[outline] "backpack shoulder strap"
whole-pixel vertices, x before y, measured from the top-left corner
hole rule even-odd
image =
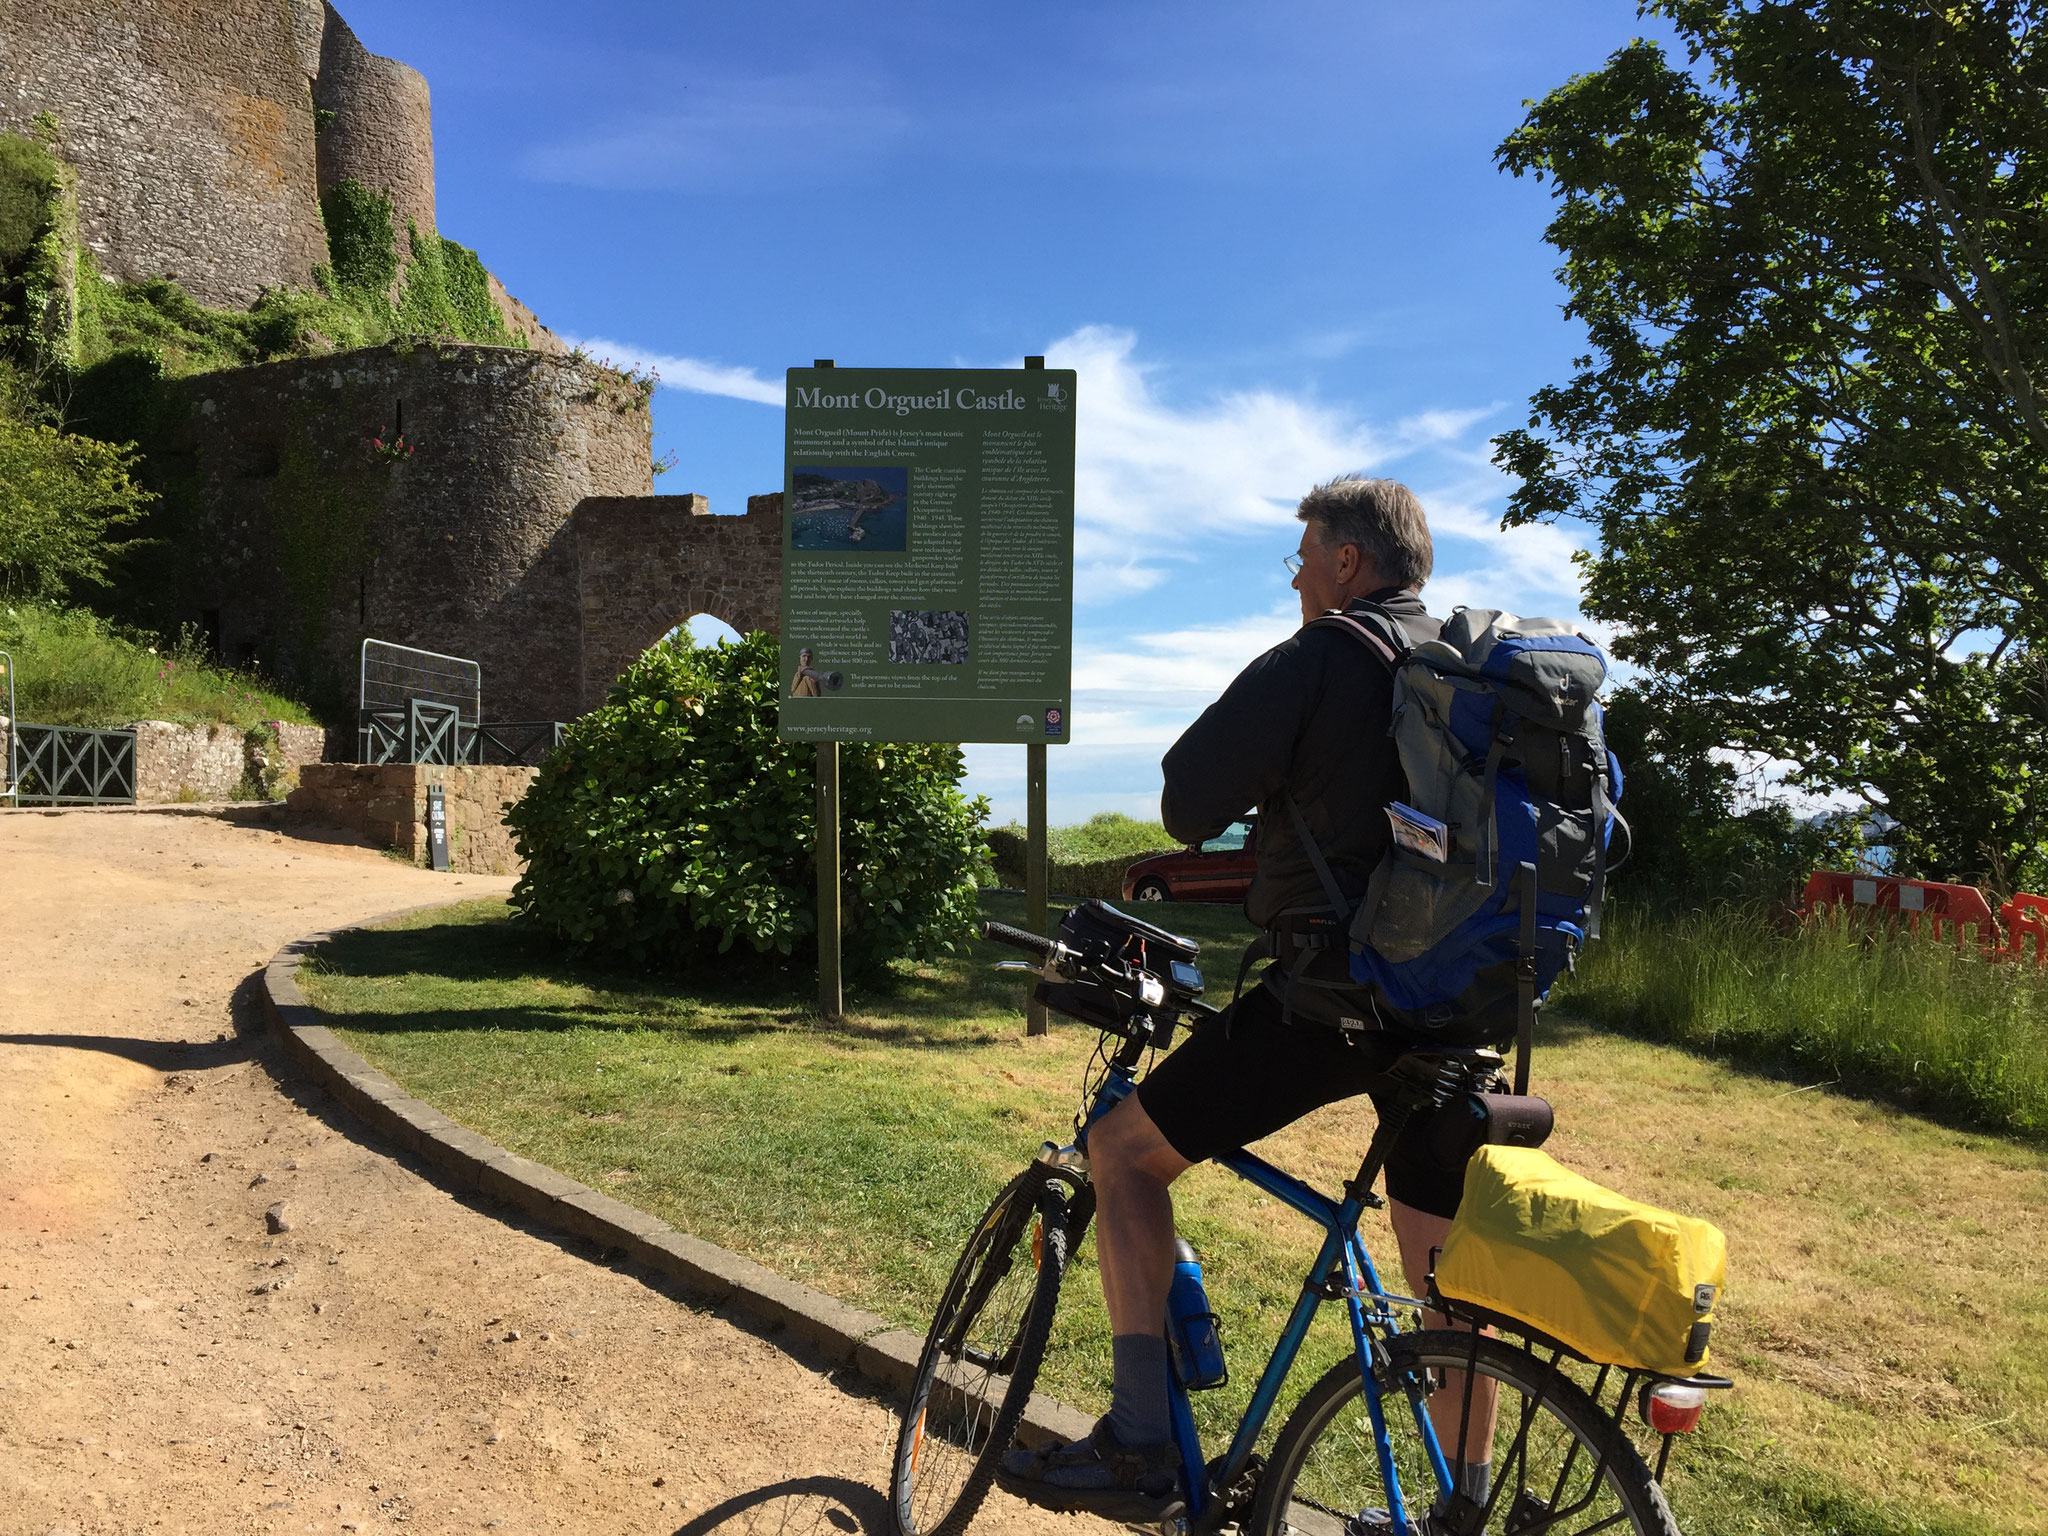
[[[1346,633],[1381,660],[1390,672],[1397,670],[1413,648],[1398,622],[1377,605],[1368,603],[1341,610],[1331,610],[1310,621],[1306,627],[1327,628]]]

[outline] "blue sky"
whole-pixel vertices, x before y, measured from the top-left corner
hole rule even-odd
[[[1299,623],[1280,558],[1294,546],[1293,503],[1314,480],[1357,469],[1403,478],[1424,497],[1438,541],[1429,602],[1575,614],[1574,529],[1498,530],[1506,485],[1490,465],[1487,438],[1523,419],[1531,390],[1563,376],[1584,338],[1561,314],[1544,189],[1496,171],[1492,152],[1532,99],[1656,26],[1615,0],[1384,4],[688,4],[346,3],[343,12],[367,45],[422,70],[434,94],[441,230],[469,245],[554,330],[615,358],[658,361],[657,450],[679,460],[659,488],[705,493],[719,512],[781,485],[781,370],[820,357],[867,366],[1014,365],[1031,352],[1079,370],[1075,742],[1051,752],[1050,799],[1056,823],[1104,809],[1156,816],[1161,752],[1240,667]],[[970,747],[971,788],[992,798],[998,820],[1022,814],[1023,750]]]

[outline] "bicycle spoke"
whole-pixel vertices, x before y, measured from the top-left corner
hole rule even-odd
[[[985,1494],[998,1458],[1007,1448],[1041,1357],[1066,1250],[1064,1238],[1051,1242],[1040,1207],[1043,1185],[1027,1174],[1003,1192],[985,1214],[955,1270],[932,1326],[899,1438],[892,1497],[901,1529],[910,1536],[953,1536],[962,1529]]]
[[[1429,1532],[1457,1530],[1470,1536],[1583,1536],[1610,1530],[1633,1530],[1641,1536],[1675,1536],[1639,1455],[1583,1386],[1605,1387],[1606,1374],[1575,1380],[1568,1366],[1491,1339],[1475,1352],[1466,1336],[1437,1334],[1390,1345],[1396,1375],[1384,1384],[1391,1397],[1405,1393],[1429,1409],[1441,1442],[1453,1449],[1465,1438],[1467,1462],[1490,1461],[1492,1485],[1483,1504],[1453,1504],[1431,1470],[1419,1432],[1390,1413],[1396,1475],[1408,1517]],[[1395,1529],[1363,1392],[1354,1366],[1335,1369],[1306,1396],[1276,1447],[1263,1531],[1318,1536],[1390,1536]]]

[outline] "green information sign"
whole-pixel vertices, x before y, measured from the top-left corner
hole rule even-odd
[[[1075,375],[1071,370],[798,369],[788,372],[781,627],[783,739],[1052,743],[1070,740]]]

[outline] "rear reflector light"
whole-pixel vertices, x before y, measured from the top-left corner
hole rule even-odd
[[[1703,1411],[1707,1395],[1705,1389],[1680,1383],[1668,1382],[1651,1387],[1643,1402],[1644,1416],[1651,1428],[1661,1434],[1689,1433],[1696,1428]]]

